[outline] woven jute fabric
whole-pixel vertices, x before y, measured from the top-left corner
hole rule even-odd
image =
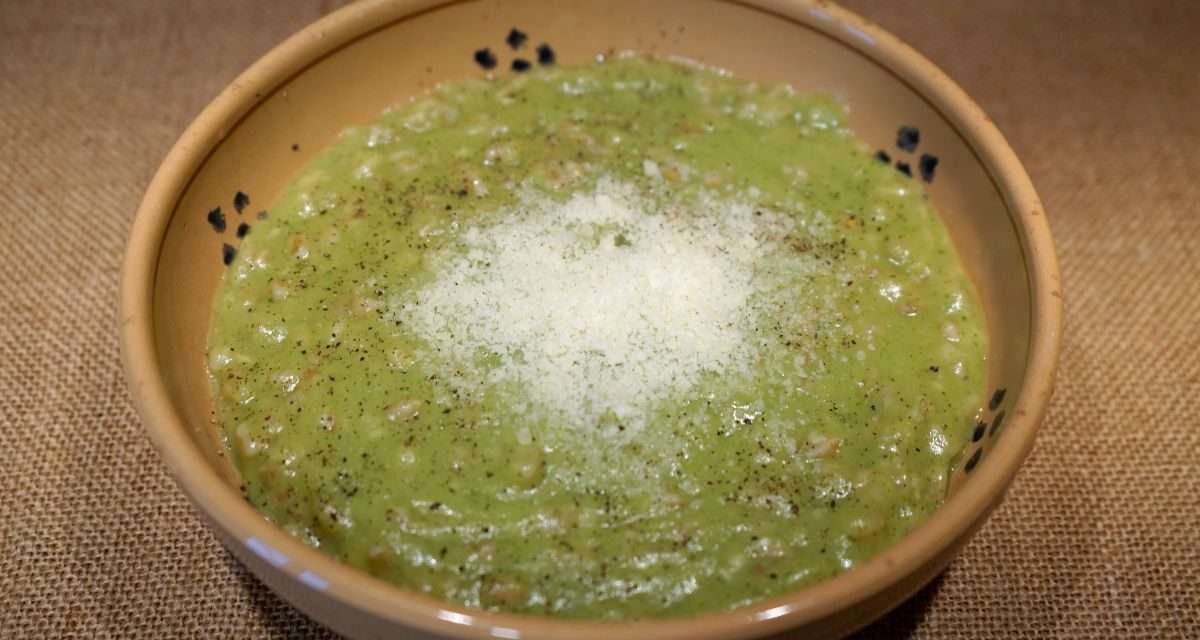
[[[1045,202],[1063,268],[1067,323],[1058,389],[1036,448],[999,511],[940,579],[862,635],[872,638],[1200,638],[1200,278],[1200,47],[1200,2],[973,2],[854,0],[850,6],[896,33],[949,72],[993,117],[1025,163]],[[115,317],[120,258],[134,209],[156,166],[188,121],[237,73],[283,38],[333,7],[313,0],[221,0],[46,2],[0,1],[0,637],[321,637],[329,634],[281,601],[239,566],[204,527],[163,469],[131,406],[120,371]]]

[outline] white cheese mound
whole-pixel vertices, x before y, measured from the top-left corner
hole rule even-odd
[[[790,228],[790,219],[746,204],[705,199],[693,206],[665,208],[629,186],[603,179],[593,192],[576,194],[564,203],[539,194],[525,193],[519,206],[459,231],[459,245],[432,260],[437,277],[394,310],[436,350],[434,361],[448,362],[465,379],[517,388],[548,417],[573,428],[638,431],[655,403],[690,390],[705,372],[736,374],[751,366],[755,348],[750,298],[754,291],[754,263],[759,254]],[[482,364],[492,354],[492,365]]]

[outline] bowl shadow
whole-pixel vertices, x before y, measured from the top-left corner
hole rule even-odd
[[[273,592],[230,554],[229,561],[235,568],[235,574],[252,606],[257,611],[259,621],[270,638],[305,640],[313,639],[338,640],[341,636],[312,620]],[[939,574],[929,584],[884,616],[850,636],[846,640],[894,640],[912,637],[925,617],[943,582],[943,575]],[[765,640],[792,640],[798,638],[794,633],[785,632],[770,637]]]
[[[313,620],[276,594],[233,556],[227,552],[229,562],[232,567],[243,591],[247,596],[251,608],[257,615],[258,625],[269,638],[293,640],[337,640],[342,637]]]
[[[913,637],[917,629],[923,621],[943,582],[943,574],[939,574],[929,584],[881,618],[859,631],[849,636],[849,640],[892,640]]]

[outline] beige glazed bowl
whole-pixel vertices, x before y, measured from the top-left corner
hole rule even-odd
[[[365,0],[326,17],[285,42],[236,79],[189,127],[156,174],[138,211],[123,269],[121,328],[128,383],[146,427],[173,476],[226,546],[270,587],[313,618],[353,638],[376,638],[418,635],[465,638],[745,638],[794,631],[807,637],[836,637],[867,624],[907,598],[941,571],[999,503],[1030,448],[1050,396],[1060,337],[1061,313],[1058,271],[1048,227],[1034,188],[1007,144],[982,111],[938,69],[890,35],[835,6],[798,0],[602,0],[548,4],[538,0],[509,1]],[[230,213],[236,192],[250,196],[244,219],[269,205],[292,175],[345,127],[370,120],[382,110],[443,81],[482,76],[473,54],[486,46],[499,58],[494,73],[508,73],[515,56],[535,57],[533,45],[552,44],[560,64],[583,62],[602,52],[625,49],[685,57],[729,69],[742,78],[789,83],[801,91],[830,91],[850,105],[852,126],[861,138],[916,170],[922,153],[941,159],[928,193],[941,213],[987,310],[990,335],[988,398],[980,425],[963,424],[972,437],[957,465],[946,502],[927,522],[881,556],[834,579],[744,608],[688,618],[622,623],[578,622],[483,612],[453,605],[386,584],[309,548],[266,521],[239,494],[237,475],[221,452],[207,383],[205,349],[211,300],[223,273],[222,253],[238,245],[233,223],[224,234],[214,233],[205,216],[218,205]],[[920,128],[920,148],[910,152],[896,147],[901,125]],[[529,34],[531,41],[515,53],[503,41],[513,26]]]

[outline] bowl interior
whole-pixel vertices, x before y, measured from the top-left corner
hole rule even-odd
[[[345,10],[371,13],[376,29],[356,27],[306,37],[332,41],[328,51],[298,72],[281,65],[272,88],[233,85],[230,89],[246,106],[202,141],[212,149],[188,175],[163,236],[152,293],[152,320],[158,363],[169,398],[188,429],[191,441],[232,488],[238,486],[238,477],[223,455],[209,394],[205,350],[211,301],[224,270],[222,246],[237,247],[237,223],[257,224],[256,213],[268,207],[292,175],[345,127],[370,120],[385,108],[442,82],[485,74],[472,58],[475,51],[488,46],[500,60],[494,73],[508,73],[512,58],[534,58],[533,47],[544,42],[553,46],[560,64],[582,63],[602,52],[626,50],[680,56],[726,69],[743,78],[766,82],[787,82],[799,90],[833,93],[850,106],[852,128],[866,142],[915,168],[922,152],[940,158],[935,180],[925,187],[946,224],[987,312],[990,341],[987,397],[996,401],[980,407],[984,433],[967,446],[953,479],[952,492],[972,482],[967,470],[986,465],[987,452],[1006,437],[999,424],[1024,383],[1032,326],[1031,280],[1024,249],[1008,205],[986,164],[962,135],[963,126],[917,93],[913,77],[892,72],[863,52],[874,46],[872,33],[841,23],[839,38],[788,17],[782,3],[753,7],[736,2],[685,0],[578,2],[549,9],[539,0],[461,2],[413,9],[414,3],[370,3]],[[896,147],[897,129],[902,125],[920,128],[920,148],[910,154]],[[529,34],[529,43],[515,53],[503,41],[512,26]],[[206,216],[219,206],[229,222],[225,232],[215,233]],[[812,25],[833,21],[819,5],[804,8]],[[249,196],[249,205],[238,215],[233,202],[238,191]],[[958,428],[975,435],[979,425],[966,419]]]

